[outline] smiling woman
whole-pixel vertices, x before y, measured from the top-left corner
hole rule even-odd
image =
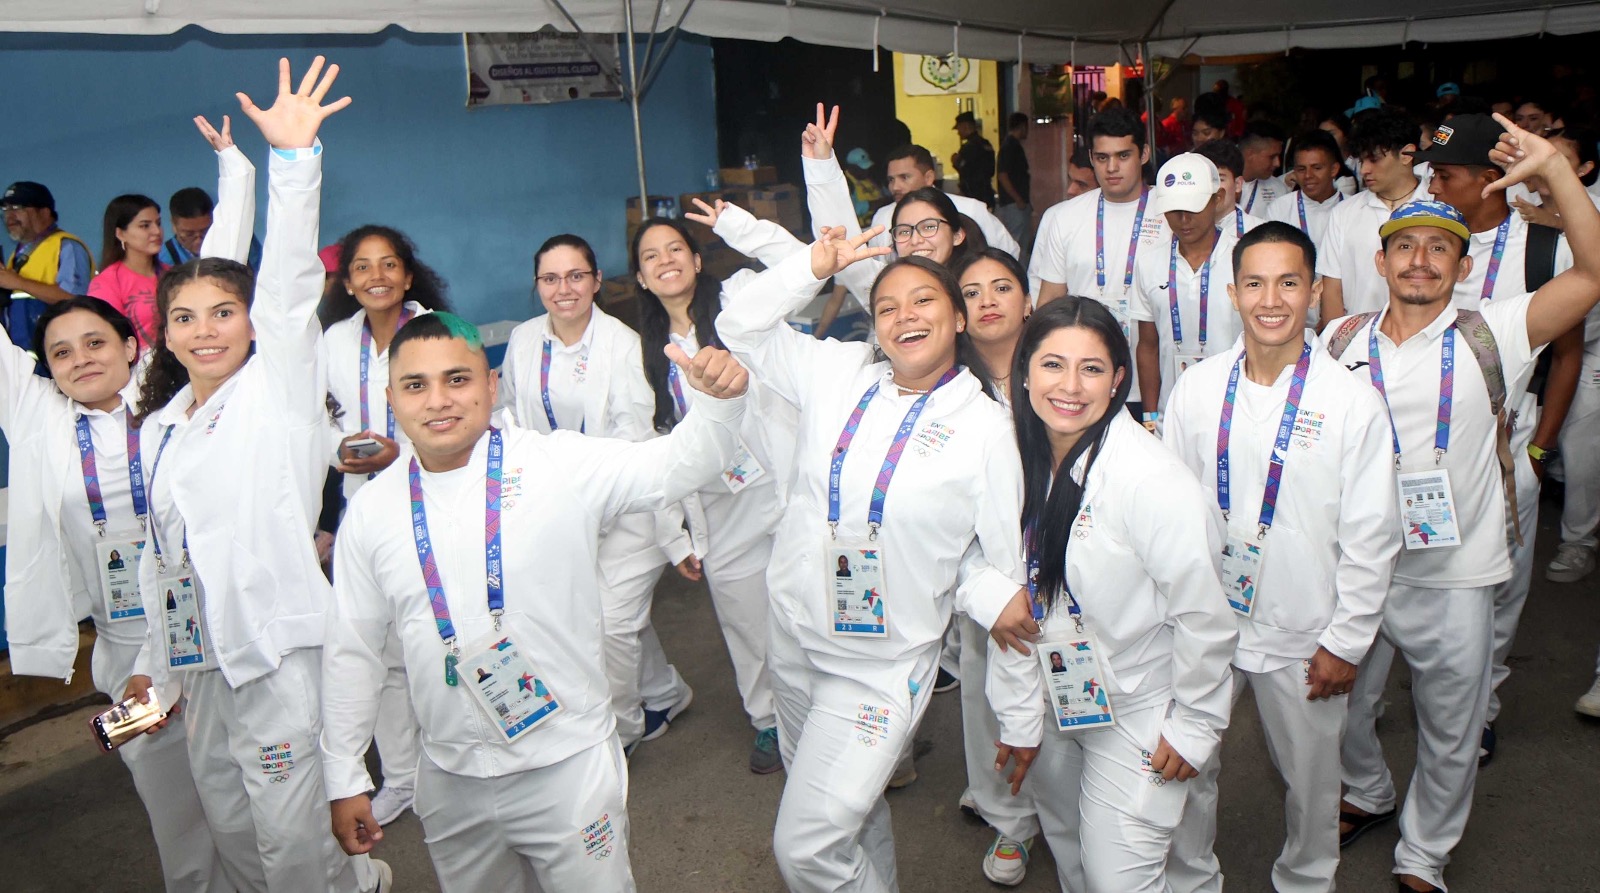
[[[141,348],[152,344],[155,328],[157,278],[165,268],[157,258],[162,246],[161,207],[148,196],[129,194],[116,197],[107,206],[104,217],[101,271],[89,284],[87,293],[110,304],[133,321]]]

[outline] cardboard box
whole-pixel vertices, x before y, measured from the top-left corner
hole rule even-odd
[[[720,168],[720,178],[724,186],[760,186],[779,183],[778,171],[775,167],[763,165],[752,169],[741,167]]]
[[[750,193],[748,210],[757,218],[774,222],[793,233],[802,234],[806,232],[805,217],[805,196],[803,190],[796,186],[784,184],[770,189],[754,190]]]

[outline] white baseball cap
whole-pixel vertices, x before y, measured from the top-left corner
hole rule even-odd
[[[1162,214],[1172,211],[1200,212],[1221,188],[1220,176],[1217,168],[1211,160],[1197,153],[1184,153],[1171,158],[1159,170],[1151,198],[1150,213]]]

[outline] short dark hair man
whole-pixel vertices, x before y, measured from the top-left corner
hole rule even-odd
[[[20,181],[10,185],[0,197],[0,206],[7,234],[16,245],[0,270],[0,320],[15,343],[30,344],[35,323],[47,304],[57,303],[85,293],[95,271],[90,250],[82,240],[59,227],[54,197],[48,188],[37,182]]]
[[[1015,112],[1008,118],[1008,130],[999,151],[997,180],[999,188],[995,213],[1020,246],[1030,244],[1032,218],[1031,195],[1031,176],[1028,159],[1022,141],[1027,137],[1029,118],[1025,113]]]
[[[962,112],[956,116],[954,127],[961,141],[961,147],[952,159],[959,176],[960,187],[963,194],[982,202],[992,208],[995,203],[995,193],[993,183],[997,159],[993,147],[982,135],[973,112]]]

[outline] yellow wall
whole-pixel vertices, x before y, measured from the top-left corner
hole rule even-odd
[[[955,179],[956,173],[950,160],[959,148],[959,139],[953,129],[955,115],[966,106],[966,102],[972,99],[974,112],[982,126],[984,136],[998,150],[1004,126],[1000,110],[1000,86],[998,82],[998,64],[992,61],[978,61],[979,92],[975,94],[953,94],[946,96],[908,96],[903,91],[904,55],[895,53],[893,69],[896,92],[896,116],[910,128],[913,141],[929,150],[940,160],[944,177]]]

